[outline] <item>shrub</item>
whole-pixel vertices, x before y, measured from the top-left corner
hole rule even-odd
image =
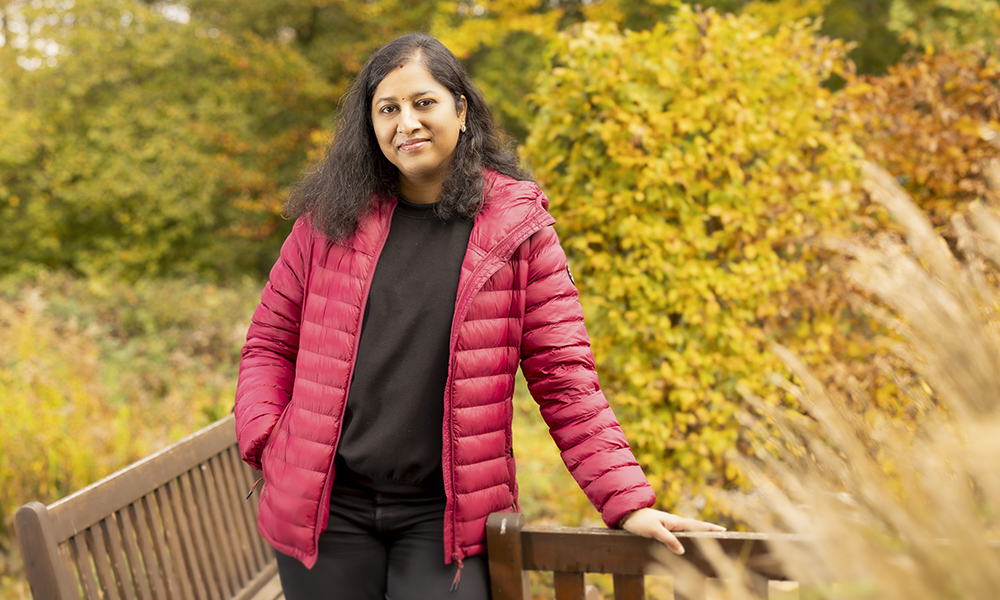
[[[767,373],[784,370],[765,346],[780,338],[815,355],[827,352],[838,334],[835,317],[792,302],[818,264],[809,243],[819,232],[844,230],[853,207],[848,193],[859,151],[846,133],[832,129],[833,97],[821,84],[843,65],[844,45],[817,36],[815,26],[804,22],[783,26],[770,35],[751,18],[695,12],[683,5],[669,22],[639,33],[590,24],[559,40],[533,99],[537,112],[524,153],[550,198],[580,290],[603,382],[660,499],[668,507],[707,490],[740,482],[739,472],[724,455],[754,436],[736,422],[741,385],[777,404],[782,397],[763,382]]]
[[[943,227],[948,217],[971,201],[985,196],[987,188],[983,168],[991,159],[1000,158],[1000,151],[980,138],[979,128],[985,125],[1000,130],[1000,65],[996,57],[974,49],[923,53],[892,67],[886,75],[879,77],[851,77],[837,100],[839,117],[849,126],[870,160],[879,164],[901,181],[908,192],[936,226]]]

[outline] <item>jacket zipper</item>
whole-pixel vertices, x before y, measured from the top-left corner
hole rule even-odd
[[[245,498],[247,500],[249,500],[254,492],[257,486],[265,479],[261,476],[253,483]]]
[[[464,321],[474,295],[496,270],[488,267],[501,255],[509,255],[515,248],[547,225],[537,217],[524,222],[499,243],[494,246],[469,278],[469,283],[462,292],[456,304],[456,312],[453,320],[449,350],[449,371],[446,392],[447,444],[449,463],[445,469],[446,513],[445,518],[451,522],[450,535],[444,538],[446,562],[457,562],[459,566],[452,587],[456,590],[460,580],[462,564],[462,556],[455,540],[456,523],[454,505],[454,460],[450,458],[454,455],[454,421],[452,404],[453,392],[453,360],[461,325]],[[550,223],[555,221],[549,215]]]
[[[391,221],[392,211],[397,203],[393,199],[386,201],[385,206],[379,209],[388,211],[389,215],[385,222],[385,227],[378,244],[374,257],[374,262],[370,274],[366,279],[360,306],[360,319],[355,333],[349,373],[345,389],[345,394],[337,423],[340,430],[333,446],[330,464],[320,498],[314,536],[313,551],[318,553],[318,541],[321,534],[325,529],[326,523],[329,517],[329,496],[333,481],[334,460],[339,442],[339,436],[343,428],[343,419],[346,409],[350,387],[353,377],[354,366],[356,362],[364,312],[366,308],[370,289],[377,263],[388,237]],[[326,509],[324,510],[323,497],[327,498]]]

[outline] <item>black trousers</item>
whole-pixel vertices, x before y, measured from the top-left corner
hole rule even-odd
[[[381,493],[335,486],[332,492],[329,523],[319,539],[319,558],[312,569],[307,569],[296,559],[277,552],[278,569],[286,600],[489,600],[490,594],[487,559],[484,554],[464,559],[458,586],[451,592],[459,565],[444,563],[443,524],[444,497],[419,497]]]

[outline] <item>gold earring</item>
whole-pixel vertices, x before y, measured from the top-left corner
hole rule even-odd
[[[463,123],[460,129],[460,130],[462,133],[466,132],[466,125]]]

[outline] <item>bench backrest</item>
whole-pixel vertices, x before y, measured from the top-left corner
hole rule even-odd
[[[256,531],[257,494],[249,502],[244,498],[258,475],[241,461],[235,439],[233,419],[231,415],[165,449],[47,507],[35,501],[18,509],[14,520],[27,576],[35,599],[194,599],[248,599],[275,577],[276,567],[273,551]]]
[[[492,513],[487,520],[487,541],[493,600],[531,600],[528,579],[528,571],[554,571],[555,599],[560,600],[582,600],[586,598],[584,573],[604,573],[613,575],[614,594],[615,600],[642,600],[645,596],[644,574],[662,574],[662,568],[655,567],[654,550],[660,543],[618,530],[545,526],[526,526],[520,513]],[[702,588],[701,592],[689,593],[688,598],[703,596],[707,579],[718,576],[711,562],[704,556],[695,540],[700,537],[712,538],[727,556],[737,557],[749,573],[756,592],[762,598],[768,598],[769,581],[786,579],[767,546],[771,536],[752,533],[731,533],[697,534],[680,532],[676,534],[685,548],[684,561],[693,568],[687,571],[698,573]]]

